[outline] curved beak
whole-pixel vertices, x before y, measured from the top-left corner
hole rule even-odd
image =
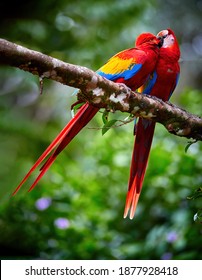
[[[161,48],[163,44],[164,40],[165,37],[163,36],[157,36],[157,39],[159,39],[158,47]]]

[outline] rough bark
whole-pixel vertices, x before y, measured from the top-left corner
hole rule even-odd
[[[118,110],[123,112],[127,112],[136,115],[134,116],[150,119],[156,122],[163,124],[170,133],[188,138],[192,138],[196,140],[202,140],[202,118],[186,111],[168,102],[164,102],[156,98],[139,94],[140,93],[133,92],[122,85],[114,83],[101,77],[93,71],[85,67],[75,65],[64,62],[36,51],[31,50],[3,39],[0,39],[0,64],[17,67],[23,70],[39,76],[42,79],[46,78],[54,80],[63,84],[77,88],[78,88],[82,91],[78,95],[78,100],[87,101],[97,107],[104,108],[114,111]]]

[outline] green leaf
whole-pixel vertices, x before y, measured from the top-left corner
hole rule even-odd
[[[84,104],[86,103],[84,102],[80,102],[82,103],[75,104],[72,109],[71,112],[72,117],[74,117],[74,115],[75,115],[77,110]]]
[[[114,119],[112,120],[111,120],[105,123],[103,127],[102,128],[102,135],[104,135],[117,121],[118,120]]]
[[[195,222],[197,222],[202,223],[202,210],[201,209],[199,210],[198,211],[194,216],[193,218]]]
[[[192,200],[195,199],[202,197],[202,187],[201,187],[196,190],[195,191],[193,195],[189,197],[186,198]]]
[[[102,115],[102,120],[105,125],[108,121],[109,112],[105,110]]]
[[[188,150],[191,145],[197,142],[197,140],[192,141],[188,142],[187,146],[185,148],[185,152],[186,154]]]

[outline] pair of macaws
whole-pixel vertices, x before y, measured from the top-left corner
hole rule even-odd
[[[178,81],[180,69],[178,62],[180,55],[180,51],[176,37],[174,33],[170,28],[159,32],[156,36],[150,33],[143,33],[136,39],[135,47],[122,51],[118,53],[108,60],[109,61],[97,71],[99,75],[117,83],[122,83],[132,90],[158,97],[164,101],[168,101],[176,86]],[[139,118],[138,122],[135,126],[135,141],[131,164],[129,181],[124,214],[124,219],[128,214],[131,220],[134,216],[141,191],[148,160],[150,150],[155,127],[155,122],[143,118]],[[28,191],[33,189],[49,168],[53,163],[59,154],[91,119],[100,110],[87,102],[82,105],[75,115],[38,159],[18,186],[13,194],[14,196],[31,174],[52,151],[52,153],[40,169],[40,173]]]

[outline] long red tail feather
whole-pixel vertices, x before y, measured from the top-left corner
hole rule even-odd
[[[71,141],[79,132],[93,117],[98,111],[99,109],[88,104],[88,105],[84,110],[82,114],[79,119],[77,118],[76,122],[70,127],[67,133],[54,152],[47,160],[44,164],[40,169],[40,173],[28,191],[31,191],[36,185],[43,176],[54,162],[56,158],[62,151]]]
[[[85,103],[78,111],[76,114],[64,128],[52,142],[48,147],[38,159],[20,183],[15,190],[12,195],[15,195],[30,176],[33,172],[41,163],[53,150],[57,145],[59,145],[58,146],[55,151],[52,155],[42,167],[40,170],[42,170],[41,172],[32,185],[29,190],[29,191],[34,188],[38,182],[49,168],[54,161],[57,156],[71,141],[78,133],[93,117],[98,111],[99,109],[93,106],[88,103]]]
[[[146,169],[153,137],[155,126],[155,122],[143,119],[140,118],[137,125],[136,130],[136,137],[132,157],[129,182],[124,213],[124,218],[126,218],[130,210],[130,214],[129,216],[131,220],[134,216],[139,198],[141,191],[145,173]]]

